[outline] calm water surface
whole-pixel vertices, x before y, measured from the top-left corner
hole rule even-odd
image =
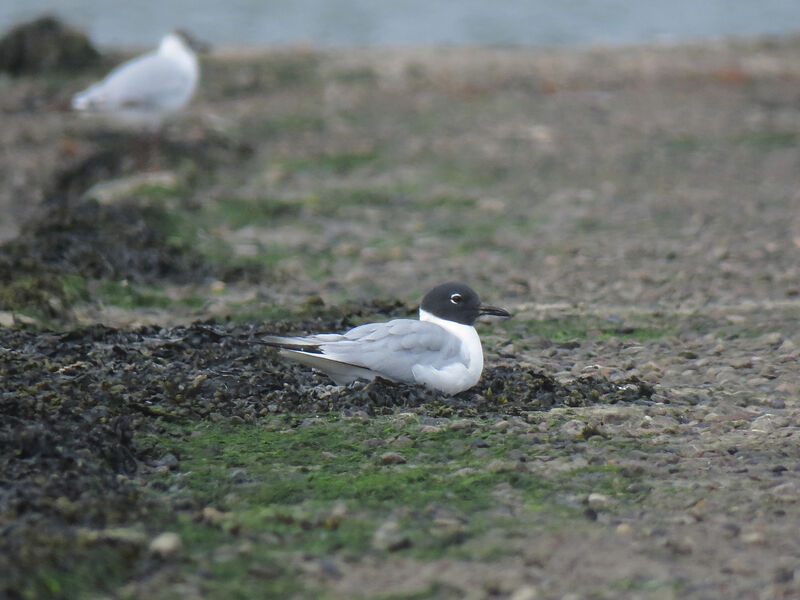
[[[0,31],[45,12],[55,13],[86,30],[95,42],[104,45],[151,45],[170,28],[185,27],[211,42],[223,45],[276,45],[301,43],[322,46],[512,44],[551,45],[620,44],[800,32],[800,0],[499,0],[491,3],[484,0],[304,0],[288,1],[266,0],[61,0],[6,0],[0,3]]]

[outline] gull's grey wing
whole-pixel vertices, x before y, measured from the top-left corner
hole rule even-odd
[[[132,60],[117,67],[103,80],[77,95],[74,101],[75,106],[84,106],[89,110],[111,110],[129,108],[137,108],[153,110],[170,110],[178,108],[189,99],[194,87],[194,74],[190,71],[183,69],[179,63],[155,52]]]
[[[328,373],[339,383],[346,383],[360,377],[369,378],[379,375],[388,379],[410,383],[418,383],[413,370],[416,365],[422,364],[439,370],[464,360],[458,338],[444,329],[432,323],[408,319],[397,319],[387,322],[362,325],[342,334],[326,334],[303,337],[266,337],[263,341],[267,344],[281,348],[284,354]]]
[[[368,369],[384,377],[398,381],[413,383],[417,382],[413,370],[416,365],[423,364],[436,369],[441,369],[457,362],[463,361],[460,342],[457,337],[435,324],[427,322],[407,319],[397,319],[388,322],[369,324],[354,328],[343,335],[343,339],[327,342],[320,340],[319,348],[324,357]]]

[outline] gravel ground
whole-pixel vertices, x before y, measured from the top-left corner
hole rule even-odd
[[[575,522],[543,521],[511,484],[495,488],[496,510],[514,523],[482,534],[477,543],[504,547],[500,558],[420,556],[401,551],[309,559],[299,552],[291,568],[329,597],[612,598],[800,598],[800,376],[800,39],[789,38],[656,48],[571,51],[500,49],[293,50],[219,53],[204,59],[204,86],[188,112],[157,139],[98,129],[66,112],[69,96],[102,71],[0,80],[0,180],[0,297],[2,398],[0,527],[7,596],[21,597],[38,564],[61,560],[71,536],[153,518],[158,503],[144,493],[164,451],[141,441],[171,419],[250,424],[279,415],[329,413],[379,420],[403,413],[417,414],[419,441],[427,428],[497,432],[525,444],[509,469],[545,479],[599,465],[621,469],[647,491],[624,500],[591,489],[563,500],[584,512]],[[480,326],[489,356],[481,385],[455,398],[382,382],[343,390],[328,386],[324,378],[278,360],[252,341],[259,333],[339,329],[371,319],[409,314],[422,292],[443,279],[469,281],[487,301],[513,309],[515,319]],[[150,556],[132,559],[123,588],[95,592],[140,598],[162,592],[204,597],[203,588]]]

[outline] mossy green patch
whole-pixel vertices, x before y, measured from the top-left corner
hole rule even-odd
[[[796,131],[761,131],[748,134],[739,138],[741,142],[763,150],[793,147],[797,146],[800,137]]]
[[[334,153],[329,153],[305,157],[287,158],[282,161],[283,166],[289,171],[297,172],[306,171],[312,171],[332,173],[339,175],[346,175],[359,167],[373,163],[379,158],[378,152],[371,149],[367,150],[346,151]]]
[[[147,290],[141,286],[131,285],[126,282],[108,281],[100,283],[95,296],[96,300],[104,304],[111,305],[126,309],[147,308],[164,308],[170,306],[173,302],[170,298],[151,289]]]
[[[543,478],[524,469],[514,469],[508,458],[510,450],[524,447],[524,438],[485,428],[470,432],[448,429],[422,435],[417,423],[404,424],[388,419],[360,422],[325,419],[299,419],[255,425],[202,424],[190,432],[177,425],[169,425],[168,434],[153,440],[180,458],[180,473],[164,476],[163,486],[179,494],[189,494],[197,505],[212,507],[224,516],[215,521],[185,519],[179,524],[181,535],[195,546],[202,543],[219,544],[232,533],[254,539],[277,539],[274,557],[296,550],[323,556],[342,551],[358,557],[371,548],[377,532],[388,520],[397,523],[397,548],[418,557],[437,555],[465,556],[464,542],[479,536],[493,527],[503,526],[502,517],[492,514],[499,490],[519,498],[520,503],[556,520],[574,517],[578,512],[558,500],[564,495],[596,491],[623,498],[630,493],[631,475],[613,466],[590,466]],[[387,462],[381,458],[387,451],[403,458]]]
[[[297,203],[293,203],[282,200],[267,197],[252,199],[229,197],[218,198],[212,212],[215,221],[226,223],[231,229],[237,229],[249,225],[273,225],[275,220],[284,217],[293,217],[299,214],[301,206]]]

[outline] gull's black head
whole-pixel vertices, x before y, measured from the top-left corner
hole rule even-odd
[[[510,313],[500,308],[482,305],[477,294],[468,285],[458,282],[448,282],[435,287],[424,296],[420,308],[425,311],[439,318],[471,326],[480,315],[491,315],[503,317],[511,317]]]
[[[207,53],[211,51],[211,44],[200,39],[187,29],[174,29],[171,34],[180,38],[183,43],[194,51],[200,53]]]

